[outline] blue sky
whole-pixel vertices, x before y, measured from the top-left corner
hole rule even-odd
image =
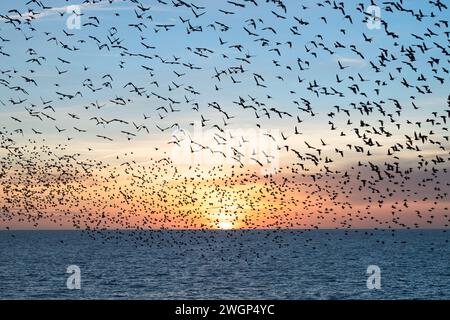
[[[398,120],[403,123],[407,119],[413,122],[430,117],[431,112],[444,109],[448,90],[435,79],[427,61],[432,57],[441,58],[441,66],[448,66],[448,62],[433,42],[446,46],[445,34],[431,22],[448,18],[447,11],[439,12],[437,8],[423,2],[410,2],[403,6],[429,15],[432,10],[437,17],[425,19],[420,23],[410,14],[391,13],[382,7],[381,15],[399,38],[387,37],[382,29],[368,30],[356,3],[345,1],[345,12],[353,18],[353,25],[338,11],[326,4],[322,7],[317,6],[316,1],[286,1],[287,14],[273,4],[261,3],[257,6],[245,1],[245,9],[239,9],[224,1],[196,1],[195,6],[205,6],[205,14],[196,19],[189,8],[161,4],[154,1],[142,1],[143,5],[151,8],[143,15],[153,17],[145,20],[146,27],[142,33],[128,24],[138,22],[135,13],[136,4],[126,1],[118,1],[112,4],[105,2],[81,6],[81,23],[92,22],[89,18],[95,16],[100,20],[100,27],[85,26],[70,31],[66,27],[67,14],[61,17],[59,13],[48,12],[31,23],[36,31],[23,24],[20,31],[9,25],[1,25],[0,35],[11,41],[0,44],[11,57],[1,57],[0,70],[14,69],[18,72],[9,81],[14,85],[25,85],[22,75],[36,79],[38,86],[26,85],[29,95],[23,95],[0,86],[1,99],[6,105],[0,109],[3,125],[12,130],[22,125],[26,136],[33,136],[31,128],[42,131],[50,141],[60,141],[63,136],[57,133],[54,121],[42,121],[28,117],[24,107],[33,104],[38,111],[43,107],[40,97],[47,101],[52,100],[58,127],[68,128],[64,135],[75,139],[71,143],[84,146],[90,143],[103,143],[94,136],[100,134],[117,138],[109,150],[124,148],[128,142],[120,130],[130,131],[138,135],[132,142],[165,143],[171,138],[169,133],[160,134],[156,126],[165,127],[178,123],[185,128],[190,129],[189,123],[201,121],[201,115],[209,119],[208,128],[215,124],[221,125],[223,116],[207,106],[215,100],[233,117],[230,128],[254,128],[257,122],[264,128],[275,128],[291,136],[298,116],[305,121],[299,126],[305,135],[288,140],[294,145],[303,146],[303,139],[318,145],[320,136],[333,142],[336,132],[327,131],[331,119],[340,131],[349,133],[347,138],[334,143],[341,145],[354,140],[353,127],[346,125],[347,117],[338,113],[333,120],[326,115],[336,111],[332,106],[337,105],[350,110],[353,123],[358,123],[361,119],[374,126],[382,116],[376,113],[363,117],[350,104],[371,101],[384,101],[388,113],[396,110],[389,98],[398,99],[405,108]],[[270,119],[255,119],[254,110],[244,110],[232,103],[240,96],[248,100],[248,94],[267,105],[292,114],[293,118],[278,119],[274,113]],[[152,56],[151,60],[135,57],[121,56],[122,49],[100,50],[89,35],[97,37],[103,43],[107,43],[107,33],[112,26],[118,29],[116,36],[130,53],[139,53]],[[164,114],[164,119],[159,119],[157,107],[169,108],[168,103],[154,97],[139,96],[122,87],[129,81],[147,90],[183,103],[173,107],[182,111]],[[425,55],[415,46],[418,74],[400,62],[408,59],[400,53],[400,48],[423,43],[432,48]],[[404,76],[413,85],[425,84],[415,81],[420,73],[424,74],[433,93],[429,95],[420,95],[413,89],[406,90],[400,82]],[[398,59],[376,74],[369,65],[369,61],[377,62],[380,48],[385,48]],[[332,87],[344,93],[345,97],[316,95],[306,89],[309,83],[314,81],[328,88]],[[223,76],[220,82],[213,78],[215,68],[219,70],[240,65],[247,71],[241,75],[233,75],[240,85],[233,84],[229,76]],[[101,77],[107,74],[113,76],[112,89],[106,88],[93,93],[81,84],[86,79],[91,79],[97,89],[105,82]],[[130,121],[130,125],[96,126],[91,118],[97,116],[106,119],[118,118]],[[162,64],[155,54],[170,62],[174,56],[199,67],[203,70],[191,70],[181,65]],[[26,62],[31,56],[25,52],[29,47],[48,59],[40,66]],[[12,8],[25,13],[28,7],[4,0],[0,5],[0,11],[4,14]],[[300,111],[294,101],[298,101],[302,107],[301,98],[309,100],[316,116]],[[71,100],[58,100],[56,91],[72,94],[80,90],[84,95]],[[203,32],[186,33],[186,24],[182,24],[179,17],[190,20],[192,26],[202,26]],[[77,47],[80,51],[70,52],[48,40],[51,36],[68,45]],[[213,51],[205,59],[194,54],[186,48],[206,48]],[[66,5],[76,5],[78,2],[44,1],[45,5],[62,9]],[[420,42],[410,34],[422,35],[427,32],[427,27],[439,34]],[[266,81],[267,88],[256,87],[252,73],[262,74]],[[132,100],[127,106],[117,106],[108,101],[118,96]],[[131,121],[148,126],[150,133],[133,131]],[[356,83],[368,98],[354,95],[348,87]],[[207,26],[216,21],[229,25],[230,29],[223,33],[215,23],[216,30]],[[374,91],[375,79],[386,83],[378,97]],[[176,24],[168,32],[160,28],[155,32],[156,24]],[[28,99],[22,106],[14,106],[7,102],[11,98],[15,100]],[[320,48],[315,48],[312,42],[320,43],[334,51],[332,55]],[[364,61],[348,48],[353,44],[365,57]],[[189,84],[201,95],[193,95],[182,89]],[[101,109],[83,107],[96,102],[107,105]],[[255,31],[246,20],[260,18]],[[299,70],[297,59],[302,59],[304,68],[309,61],[309,70]],[[293,16],[308,22],[308,26],[301,26],[294,20]],[[421,108],[417,111],[411,107],[411,95],[415,96],[415,104]],[[289,29],[296,25],[301,36],[293,35]],[[228,47],[235,44],[243,44],[242,52]],[[225,15],[217,9],[236,11],[235,15]],[[26,118],[22,124],[12,120],[10,116]],[[336,40],[347,47],[343,49],[333,47]],[[75,131],[73,126],[89,131],[83,135]],[[194,101],[200,104],[199,112],[192,111]],[[153,76],[143,69],[142,64],[153,69]],[[438,75],[448,80],[448,76],[438,67]],[[174,88],[172,81],[181,87],[172,91],[167,90],[169,85]],[[244,58],[248,53],[250,64],[235,59]],[[80,121],[69,117],[68,112],[79,115]],[[276,18],[272,10],[288,18],[282,19]],[[263,47],[258,39],[266,38],[268,45]],[[70,65],[62,64],[57,57],[70,61]],[[339,71],[338,61],[349,68]],[[250,37],[243,27],[258,34]],[[336,85],[336,74],[345,81]],[[372,44],[364,41],[363,34],[372,39]],[[157,48],[146,50],[141,42]],[[69,72],[58,76],[56,68]],[[404,137],[402,129],[393,136]],[[360,83],[358,74],[369,81]],[[264,27],[273,27],[278,34],[273,33]],[[281,50],[281,57],[269,49]],[[187,74],[179,78],[172,71]],[[29,5],[38,12],[43,10],[34,5]],[[228,43],[220,46],[219,37]],[[395,68],[399,66],[403,67],[400,75]],[[389,72],[397,79],[389,81]],[[371,1],[363,1],[365,9]],[[63,30],[74,35],[69,37],[64,34]],[[192,102],[184,104],[185,96]],[[119,67],[120,61],[124,61],[124,68]],[[152,117],[144,120],[143,113]],[[306,79],[300,84],[297,78]],[[151,83],[156,80],[160,87]],[[34,36],[26,42],[25,37]],[[345,36],[340,30],[345,28]]]

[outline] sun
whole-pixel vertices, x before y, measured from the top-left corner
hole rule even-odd
[[[228,221],[227,221],[223,220],[225,221],[220,221],[217,225],[218,229],[225,230],[229,230],[233,229],[233,225],[234,226],[232,222]]]

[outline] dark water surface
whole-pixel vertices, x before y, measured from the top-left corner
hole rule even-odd
[[[95,298],[110,299],[450,299],[450,233],[442,230],[424,231],[391,231],[320,231],[232,231],[148,231],[136,233],[118,232],[105,232],[95,235],[95,241],[87,233],[76,231],[0,231],[0,299],[91,299]],[[66,268],[70,265],[78,265],[81,270],[81,290],[69,290],[66,286],[67,275]],[[369,265],[378,265],[381,270],[381,290],[368,290],[366,283],[368,276],[366,272]]]

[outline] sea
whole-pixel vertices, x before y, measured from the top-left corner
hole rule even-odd
[[[0,231],[0,299],[141,299],[158,300],[211,299],[279,299],[283,300],[330,299],[450,299],[450,230],[298,230],[275,230],[197,231],[151,230],[141,231]],[[80,286],[74,288],[76,281]]]

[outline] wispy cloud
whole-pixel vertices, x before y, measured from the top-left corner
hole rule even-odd
[[[359,66],[364,66],[367,64],[365,60],[356,58],[348,57],[336,57],[336,61],[339,61],[348,65]]]
[[[74,7],[78,7],[82,11],[125,11],[132,10],[136,8],[135,6],[129,6],[111,7],[111,4],[118,3],[123,3],[123,0],[103,0],[103,1],[92,3],[71,4],[65,6],[48,8],[40,12],[31,11],[13,15],[8,15],[9,18],[12,19],[23,21],[31,19],[36,20],[55,15],[60,14],[63,12],[72,13]],[[164,7],[159,6],[151,7],[152,11],[166,11],[169,9]],[[0,21],[5,21],[8,19],[0,18]]]
[[[40,12],[30,11],[25,12],[20,14],[11,15],[7,16],[11,19],[20,20],[22,21],[31,19],[35,20],[54,15],[59,14],[62,12],[69,12],[74,9],[71,8],[77,7],[81,10],[93,10],[101,8],[104,6],[109,4],[111,2],[106,0],[97,3],[93,3],[73,4],[60,7],[54,7],[46,9]],[[2,18],[1,21],[5,21],[8,19]],[[112,3],[119,1],[117,0],[113,0]]]

